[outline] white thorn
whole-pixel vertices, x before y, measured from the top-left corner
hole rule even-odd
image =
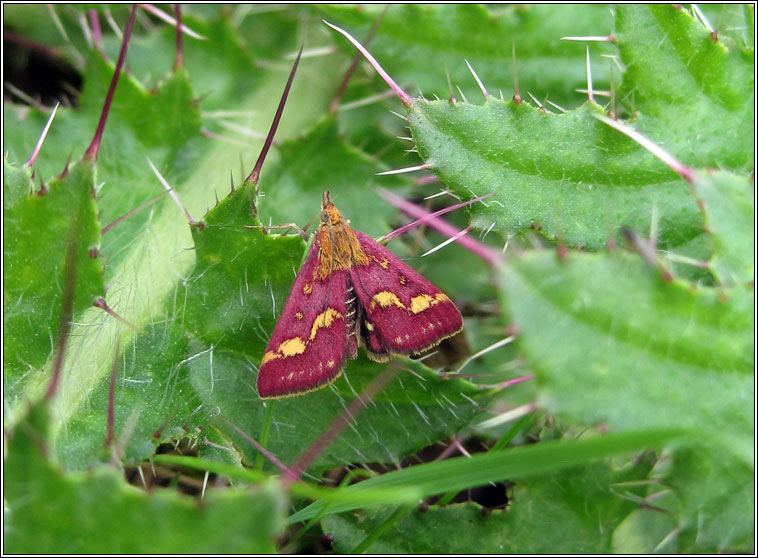
[[[40,150],[53,121],[58,109],[60,103],[56,103],[56,104],[53,110],[37,143],[31,156],[27,162],[27,166],[32,166]]]
[[[466,228],[455,235],[446,240],[440,244],[420,256],[424,257],[429,255],[454,242],[466,234],[470,231],[470,227],[466,227]]]
[[[148,162],[154,173],[158,178],[161,183],[171,196],[179,207],[186,215],[191,225],[197,224],[197,221],[195,221],[187,209],[183,205],[174,189],[169,185],[165,179],[160,173],[148,157]]]
[[[695,176],[695,172],[675,158],[661,147],[650,140],[635,130],[603,115],[592,113],[594,117],[611,127],[624,134],[636,142],[689,182],[693,181]]]
[[[485,98],[490,96],[480,79],[468,61],[469,60],[465,60],[465,62],[476,81]]]
[[[391,170],[378,173],[376,173],[377,176],[384,175],[389,175],[406,173],[415,171],[420,170],[427,170],[431,167],[425,162],[424,164],[415,166],[398,169]]]

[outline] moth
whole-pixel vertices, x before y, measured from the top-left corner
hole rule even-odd
[[[314,391],[335,380],[341,375],[347,360],[356,358],[359,346],[364,346],[370,359],[380,362],[387,361],[391,355],[411,355],[423,352],[461,331],[463,324],[460,312],[445,294],[370,236],[353,229],[333,204],[328,191],[323,193],[319,229],[312,235],[304,262],[301,266],[264,354],[257,378],[257,388],[261,399],[282,398]]]

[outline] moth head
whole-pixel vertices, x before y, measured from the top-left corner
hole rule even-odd
[[[333,226],[344,223],[344,221],[341,214],[337,208],[333,205],[328,190],[322,193],[322,208],[321,217],[320,217],[322,226]]]

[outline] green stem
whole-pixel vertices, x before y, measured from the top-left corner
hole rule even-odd
[[[273,421],[273,412],[275,404],[274,400],[267,402],[264,413],[259,441],[264,448],[267,446],[271,425]],[[255,469],[262,472],[264,461],[264,455],[258,452],[255,462]]]

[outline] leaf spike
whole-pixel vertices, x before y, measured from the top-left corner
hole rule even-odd
[[[427,217],[426,221],[430,227],[449,237],[457,235],[460,231],[455,227],[437,217],[430,216],[428,211],[387,190],[379,188],[378,193],[387,201],[404,212],[413,217],[420,218]],[[457,242],[462,246],[481,258],[486,262],[492,266],[500,265],[501,260],[500,255],[495,251],[472,238],[464,235],[458,238]]]
[[[103,9],[104,15],[106,20],[114,34],[120,41],[123,35],[120,29],[113,18],[111,11],[110,11],[106,5]]]
[[[333,113],[337,111],[341,100],[347,87],[349,81],[360,63],[361,55],[359,51],[354,57],[349,68],[345,74],[341,83],[329,108],[329,112]],[[388,5],[382,12],[372,26],[362,44],[365,48],[370,43],[384,19],[390,6]]]
[[[294,480],[298,480],[300,476],[341,432],[349,425],[350,421],[354,419],[397,374],[401,368],[391,363],[384,371],[370,381],[357,397],[355,397],[339,416],[335,419],[311,446],[304,451],[291,467],[291,471],[295,474],[295,478],[287,477],[283,478],[281,483],[284,488]]]
[[[616,41],[615,37],[611,34],[604,36],[571,36],[561,37],[560,40],[572,41],[593,42],[606,42],[615,43]]]
[[[202,229],[203,228],[202,223],[195,220],[190,213],[187,208],[183,205],[174,189],[171,187],[153,164],[151,160],[148,157],[148,162],[154,173],[158,178],[161,183],[172,198],[179,207],[185,214],[189,222],[190,226],[197,226]]]
[[[490,96],[479,77],[469,62],[465,60],[466,65],[472,74],[484,96],[486,98]]]
[[[512,69],[514,85],[514,90],[513,101],[515,104],[519,104],[524,101],[521,95],[520,96],[520,91],[518,81],[517,62],[515,45],[515,41],[512,41]]]
[[[177,21],[169,15],[150,4],[140,4],[141,8],[173,26],[177,26]],[[193,38],[201,40],[207,40],[207,37],[203,36],[183,25],[179,24],[179,27],[182,32]]]
[[[465,95],[458,85],[456,87],[464,103],[468,103],[467,99]]]
[[[120,339],[117,337],[111,373],[108,397],[107,416],[106,433],[104,441],[104,447],[107,448],[111,446],[115,438],[114,420],[115,400],[115,390],[118,367],[118,360],[120,349]]]
[[[72,154],[70,152],[69,155],[65,164],[64,169],[61,173],[58,178],[62,179],[68,176],[69,172],[69,167],[71,159]]]
[[[284,89],[272,123],[270,129],[263,147],[252,171],[245,181],[245,183],[257,184],[263,163],[273,141],[274,135],[276,131],[283,112],[284,108],[303,50],[303,45],[301,44],[300,48],[287,81]]]
[[[235,193],[235,189],[234,182],[233,173],[230,168],[230,183],[231,187],[230,191],[230,195],[232,195]]]
[[[501,347],[509,344],[515,340],[515,336],[511,335],[494,343],[489,346],[470,356],[465,360],[453,374],[447,374],[450,375],[458,375],[469,363],[486,354]]]
[[[93,44],[101,54],[105,57],[103,46],[102,35],[97,10],[92,9],[88,11],[92,32]]]
[[[403,103],[406,107],[410,107],[413,103],[413,99],[399,87],[395,81],[388,75],[371,54],[354,38],[346,31],[336,26],[331,24],[324,20],[322,20],[325,24],[338,32],[344,36],[358,49],[391,89]]]
[[[151,205],[152,205],[162,199],[166,192],[164,192],[159,195],[145,202],[134,209],[128,212],[115,220],[106,226],[102,228],[101,235],[103,236],[119,224],[124,221],[128,219],[142,210]]]
[[[423,163],[423,164],[415,166],[398,169],[391,170],[375,173],[376,176],[390,175],[407,173],[416,171],[421,170],[428,170],[431,166],[427,163]]]
[[[124,64],[127,48],[134,22],[137,6],[135,3],[132,7],[129,19],[126,26],[119,56],[104,104],[99,123],[92,142],[83,156],[89,160],[96,161],[103,134],[106,121],[119,77]]]
[[[71,42],[60,19],[55,10],[55,5],[51,3],[47,5],[48,9],[56,27],[60,33],[62,37],[67,43]]]
[[[486,420],[476,425],[481,428],[493,428],[513,421],[533,412],[538,408],[534,402],[530,402],[505,412],[495,417]]]
[[[544,114],[546,114],[546,110],[543,105],[531,92],[527,91],[528,94],[531,98],[537,105],[540,111]]]
[[[664,263],[657,255],[655,249],[651,247],[649,243],[642,239],[634,230],[624,227],[621,231],[627,241],[642,258],[651,266],[657,268],[660,273],[663,280],[668,281],[673,281],[673,276]]]
[[[593,93],[592,79],[590,63],[589,46],[586,49],[586,60],[587,82],[587,87],[588,101],[594,103],[595,101]]]
[[[456,241],[462,237],[470,232],[471,228],[469,225],[465,229],[459,232],[455,235],[449,238],[421,255],[421,257],[427,256],[435,252]]]
[[[176,24],[176,49],[174,66],[174,70],[176,70],[183,67],[183,55],[182,34],[181,11],[180,3],[174,5]]]
[[[36,194],[41,197],[47,194],[48,190],[48,189],[41,177],[40,179],[40,187]]]
[[[111,316],[136,332],[143,333],[138,327],[131,323],[121,316],[108,306],[104,298],[100,297],[95,299],[93,305],[96,307],[101,309]]]
[[[59,107],[60,103],[56,103],[47,122],[39,139],[34,149],[32,154],[29,159],[26,163],[26,166],[32,167],[40,151]]]
[[[691,8],[693,12],[696,17],[707,30],[711,35],[712,39],[715,32],[714,29],[705,15],[696,4],[691,4]]]
[[[603,115],[593,113],[594,117],[620,132],[626,135],[652,154],[660,160],[687,181],[692,184],[696,176],[695,170],[683,164],[662,148],[635,130]]]

